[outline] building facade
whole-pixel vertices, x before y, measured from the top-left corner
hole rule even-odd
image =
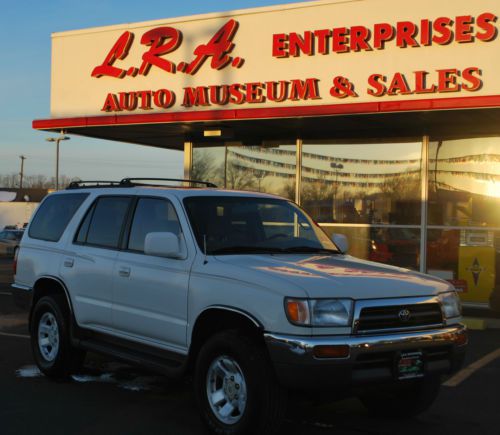
[[[411,5],[391,0],[364,0],[360,1],[319,1],[58,33],[53,35],[51,119],[33,121],[34,128],[122,141],[183,151],[186,178],[209,180],[227,188],[264,191],[290,198],[307,210],[328,233],[338,232],[348,235],[353,256],[412,269],[450,280],[469,304],[487,305],[493,290],[500,287],[500,143],[500,4],[495,0],[442,2],[426,0]]]

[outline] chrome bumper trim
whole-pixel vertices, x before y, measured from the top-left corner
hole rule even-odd
[[[28,291],[32,291],[32,287],[22,285],[20,284],[14,283],[10,285],[12,286],[11,287],[18,290]]]
[[[356,336],[317,336],[313,337],[284,335],[269,333],[264,333],[265,340],[273,360],[285,363],[302,363],[313,362],[344,363],[348,360],[355,360],[358,355],[367,353],[404,350],[414,348],[425,348],[434,346],[455,345],[460,336],[466,333],[466,327],[460,324],[455,326],[432,330],[392,333],[367,336],[368,335]],[[314,346],[324,346],[327,345],[349,345],[350,353],[347,358],[323,359],[316,359],[313,355]]]

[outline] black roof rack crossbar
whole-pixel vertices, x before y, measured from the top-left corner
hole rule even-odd
[[[201,184],[207,187],[212,188],[216,188],[217,186],[210,182],[206,181],[194,180],[185,179],[163,178],[123,178],[120,183],[125,186],[130,185],[128,186],[133,186],[142,185],[140,186],[148,185],[152,185],[148,183],[138,183],[135,181],[159,181],[176,182],[180,182],[194,184]]]
[[[117,181],[101,180],[78,180],[70,182],[66,189],[74,189],[92,187],[121,187],[121,182]]]

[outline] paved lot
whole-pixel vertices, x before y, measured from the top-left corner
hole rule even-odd
[[[196,412],[189,379],[176,382],[92,354],[87,357],[85,371],[71,381],[57,383],[40,376],[34,368],[27,333],[26,316],[13,305],[8,284],[10,280],[10,261],[0,258],[0,435],[45,434],[107,434],[129,435],[134,434],[203,434],[204,432]],[[363,434],[424,434],[428,435],[459,434],[500,434],[500,357],[494,359],[455,387],[442,387],[442,392],[432,409],[416,419],[400,421],[381,420],[370,417],[357,400],[352,399],[328,405],[316,406],[310,402],[294,399],[282,434],[322,434],[358,435]],[[471,331],[471,342],[466,364],[472,363],[500,348],[500,330]]]

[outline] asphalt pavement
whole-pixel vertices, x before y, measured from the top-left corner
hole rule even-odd
[[[175,381],[93,354],[87,356],[85,368],[70,381],[60,382],[51,381],[40,374],[33,363],[28,335],[26,313],[15,307],[10,293],[11,269],[10,260],[0,259],[0,435],[43,434],[60,435],[84,434],[101,435],[118,434],[122,435],[143,434],[205,434],[195,406],[190,379]],[[464,379],[455,386],[443,386],[440,395],[431,409],[417,418],[406,420],[388,420],[374,418],[367,413],[357,399],[350,399],[330,404],[318,404],[296,397],[291,400],[290,411],[281,433],[289,435],[339,434],[344,435],[375,434],[433,435],[454,434],[488,434],[500,435],[500,329],[471,330],[466,365],[469,369]]]

